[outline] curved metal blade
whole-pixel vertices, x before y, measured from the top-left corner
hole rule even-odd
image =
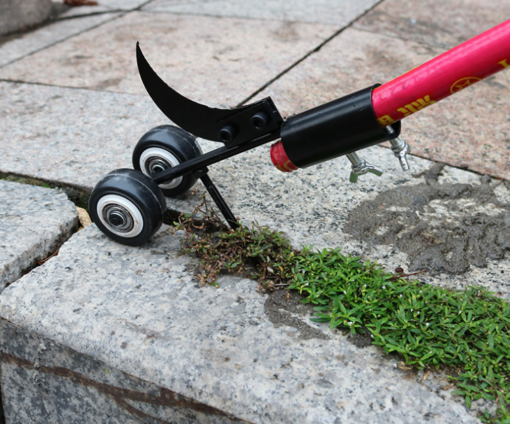
[[[245,110],[253,105],[249,105],[234,109],[222,109],[212,108],[193,101],[183,96],[166,84],[155,72],[149,64],[143,54],[137,42],[136,51],[138,68],[143,83],[148,93],[154,102],[163,113],[173,122],[185,130],[199,137],[210,140],[217,141],[222,141],[219,136],[219,132],[224,126],[228,119]]]

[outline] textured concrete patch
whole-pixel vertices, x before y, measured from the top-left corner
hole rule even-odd
[[[4,43],[0,40],[0,67],[1,67],[39,51],[44,49],[59,42],[117,17],[120,14],[105,14],[70,20],[59,21],[45,26]],[[0,78],[8,77],[4,69],[0,69]],[[42,67],[34,71],[41,73],[41,69],[47,69],[48,63],[45,63]],[[13,79],[18,80],[19,78],[11,74]]]
[[[302,318],[310,315],[314,307],[300,303],[301,296],[293,292],[289,292],[282,290],[273,293],[268,297],[264,305],[264,310],[269,319],[275,327],[288,326],[297,329],[300,333],[299,338],[305,340],[313,338],[327,340],[331,338],[323,332],[307,324]],[[295,317],[296,312],[301,318]]]
[[[22,276],[24,272],[36,265],[38,260],[44,259],[58,248],[71,234],[78,226],[76,207],[68,200],[66,195],[50,189],[25,185],[0,180],[0,290]]]
[[[303,333],[286,324],[276,327],[265,312],[266,297],[256,292],[256,283],[245,279],[225,277],[220,281],[220,288],[198,286],[186,269],[193,260],[179,254],[179,239],[162,231],[148,246],[131,248],[109,242],[93,225],[76,234],[63,246],[58,257],[48,262],[6,289],[0,298],[0,316],[24,334],[30,334],[31,341],[25,337],[15,338],[4,349],[16,357],[2,369],[2,384],[8,376],[16,376],[13,392],[6,396],[6,412],[14,410],[38,423],[46,422],[52,411],[50,407],[40,419],[35,408],[15,396],[21,381],[27,381],[35,373],[42,382],[48,378],[50,393],[60,393],[59,398],[77,398],[76,393],[83,393],[82,384],[71,377],[78,373],[91,379],[92,394],[99,383],[130,390],[164,389],[237,418],[256,423],[335,423],[347,418],[361,422],[388,423],[422,422],[429,416],[444,422],[472,423],[479,422],[463,407],[462,400],[446,391],[437,393],[428,386],[405,379],[395,359],[386,357],[375,347],[358,348],[339,333],[330,332],[327,325],[319,325],[309,321],[308,316],[292,315],[326,335],[327,339],[301,337]],[[78,417],[75,422],[88,422],[90,415],[96,417],[116,409],[105,404],[104,397],[98,397],[97,407],[91,412],[90,408],[75,408],[73,403],[59,404],[54,410]],[[59,367],[68,377],[57,381],[45,375],[48,366]],[[44,344],[55,344],[57,354],[35,353],[41,337]],[[39,370],[15,358],[38,360]],[[30,399],[43,392],[45,385],[30,389]],[[60,355],[60,345],[79,353]],[[149,404],[143,411],[154,418],[155,412]],[[119,371],[137,378],[129,382]],[[86,404],[93,395],[88,394],[82,402]],[[98,361],[105,364],[102,373]],[[32,344],[29,350],[23,343]]]
[[[254,20],[132,12],[121,18],[80,35],[4,68],[2,72],[2,78],[70,87],[88,88],[97,90],[141,94],[146,93],[138,74],[135,56],[135,45],[139,40],[150,63],[165,81],[185,95],[212,106],[218,104],[234,106],[259,88],[334,33],[336,28],[330,25],[278,22],[266,22]]]
[[[219,16],[231,16],[252,18],[256,19],[319,23],[331,24],[341,28],[347,24],[378,2],[378,0],[363,0],[354,2],[347,0],[316,0],[312,2],[301,0],[283,1],[273,0],[264,0],[253,2],[231,0],[185,3],[172,0],[156,0],[145,7],[145,11],[166,12]]]
[[[489,260],[500,260],[510,253],[510,204],[500,200],[494,190],[501,182],[493,183],[489,177],[482,178],[479,185],[438,183],[436,178],[443,167],[435,166],[425,182],[417,185],[397,188],[379,193],[375,198],[356,207],[349,214],[345,230],[354,236],[371,244],[386,245],[395,245],[409,256],[411,271],[427,270],[433,275],[440,273],[465,274],[472,266],[486,268]]]
[[[403,120],[403,136],[411,145],[414,154],[451,165],[510,180],[510,163],[507,159],[510,148],[510,119],[506,111],[510,109],[509,71],[503,71],[495,76]],[[270,95],[275,99],[277,106],[287,114],[302,111],[366,87],[374,83],[383,83],[393,79],[442,53],[442,49],[426,44],[398,39],[349,28],[305,61],[297,66],[261,93],[258,98]]]

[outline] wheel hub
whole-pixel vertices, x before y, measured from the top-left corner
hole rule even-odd
[[[143,152],[140,157],[140,168],[144,174],[152,178],[157,174],[180,164],[180,162],[177,157],[170,152],[158,147],[150,147]],[[179,186],[182,181],[182,177],[176,178],[158,185],[163,189],[171,189]]]
[[[147,167],[152,177],[153,177],[157,174],[166,170],[172,167],[172,165],[160,158],[156,157],[152,157],[148,159]]]
[[[113,227],[119,232],[126,233],[130,232],[134,228],[134,223],[130,213],[127,209],[120,205],[116,204],[110,204],[105,207],[103,211],[103,219],[109,224]]]

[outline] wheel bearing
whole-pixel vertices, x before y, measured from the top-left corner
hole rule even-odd
[[[144,225],[143,217],[138,208],[133,202],[119,195],[111,194],[103,197],[97,202],[97,215],[102,223],[108,230],[117,235],[122,237],[129,238],[135,237],[141,233]]]
[[[159,172],[170,168],[179,165],[181,161],[171,153],[161,148],[156,147],[152,147],[143,151],[139,160],[140,168],[148,177],[153,177],[156,170],[155,168],[160,168]],[[179,186],[182,181],[183,177],[178,177],[168,182],[158,185],[163,189],[171,189]]]

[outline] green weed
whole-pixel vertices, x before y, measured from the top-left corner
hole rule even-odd
[[[203,284],[215,284],[219,274],[223,272],[245,273],[258,280],[261,289],[270,290],[280,287],[298,291],[303,297],[303,302],[315,305],[313,321],[329,323],[329,328],[370,335],[374,344],[381,347],[388,354],[394,352],[402,356],[406,363],[418,369],[431,368],[454,371],[450,378],[456,386],[454,393],[464,397],[467,407],[471,408],[471,402],[482,398],[497,402],[499,407],[496,416],[491,416],[487,411],[479,418],[485,423],[510,423],[510,412],[506,410],[510,402],[510,304],[479,287],[471,287],[462,291],[448,289],[408,280],[384,270],[376,263],[362,262],[360,258],[343,254],[339,248],[316,251],[306,248],[296,251],[282,234],[254,225],[251,229],[243,226],[234,231],[226,228],[214,213],[201,206],[201,219],[196,220],[196,214],[181,217],[175,228],[185,230],[184,252],[197,254],[201,261],[202,269],[199,278]]]

